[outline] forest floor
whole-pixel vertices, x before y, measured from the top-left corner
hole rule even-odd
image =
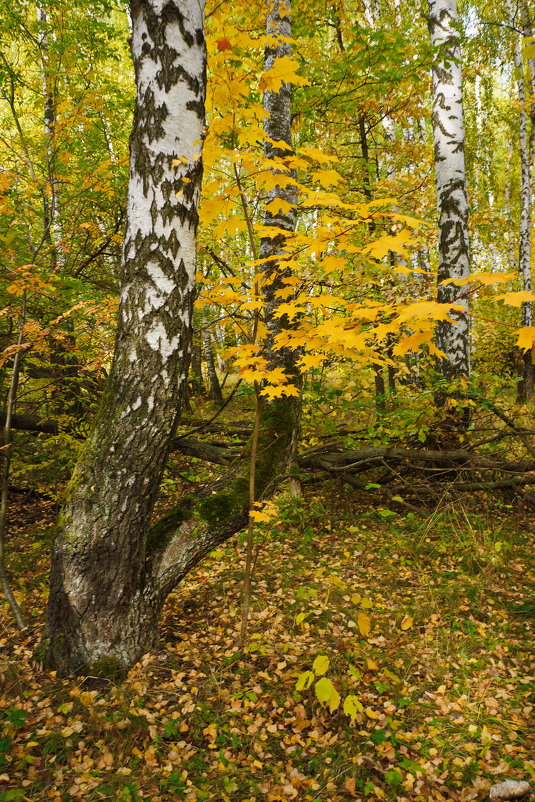
[[[120,685],[79,679],[61,680],[37,667],[32,658],[44,617],[48,547],[55,511],[52,503],[18,497],[12,502],[8,570],[31,625],[25,634],[16,633],[6,604],[0,600],[0,800],[85,800],[190,800],[246,802],[374,800],[485,800],[490,785],[507,777],[535,781],[535,737],[528,720],[533,712],[533,586],[533,517],[482,496],[444,506],[426,518],[370,508],[367,497],[329,481],[297,500],[280,495],[277,518],[260,526],[251,618],[245,647],[239,643],[243,537],[235,538],[204,561],[169,599],[161,626],[161,649],[145,656]],[[315,687],[322,677],[319,690],[336,707],[335,689],[342,701],[332,712],[316,698]]]

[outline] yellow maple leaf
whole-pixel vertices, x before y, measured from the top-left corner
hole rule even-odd
[[[312,172],[312,178],[320,183],[321,186],[325,188],[338,184],[344,179],[336,170],[332,169],[328,170],[326,169]]]
[[[315,353],[317,354],[304,354],[299,361],[299,365],[303,370],[307,370],[313,368],[320,367],[325,358],[323,355]]]
[[[504,294],[496,297],[499,300],[503,300],[505,304],[516,307],[520,307],[524,303],[535,301],[535,293],[523,289],[522,291],[510,292]]]
[[[404,356],[410,351],[417,351],[421,345],[428,342],[434,334],[430,331],[425,331],[423,332],[419,332],[403,338],[394,346],[393,351],[394,355],[399,356]]]
[[[517,339],[516,344],[519,348],[525,351],[529,350],[535,347],[535,326],[525,327],[517,330],[518,335]]]
[[[486,287],[494,284],[505,283],[515,277],[515,274],[511,273],[502,273],[482,272],[477,274],[473,274],[460,278],[453,278],[445,279],[440,282],[443,286],[453,284],[457,286],[463,286],[477,281]]]
[[[290,384],[284,384],[282,385],[268,385],[261,390],[261,395],[271,400],[285,396],[290,396],[299,397],[300,393],[296,387]]]
[[[326,275],[336,270],[343,269],[346,265],[346,260],[344,257],[331,255],[327,255],[321,259],[320,263],[323,270]]]
[[[288,56],[283,56],[274,60],[274,64],[262,76],[259,83],[259,87],[260,91],[269,91],[278,92],[284,83],[303,86],[310,85],[310,81],[296,73],[300,66],[300,63]]]
[[[448,320],[450,311],[463,311],[464,307],[458,304],[439,303],[432,301],[420,301],[408,305],[399,312],[398,319],[400,323],[412,320],[420,320],[424,319],[433,320]]]
[[[266,208],[273,214],[277,214],[279,211],[285,214],[294,208],[295,208],[295,204],[293,204],[282,198],[273,198],[269,203],[265,204],[265,208]]]
[[[249,514],[252,519],[256,522],[269,522],[272,516],[263,512],[259,510],[250,510]]]
[[[410,242],[410,231],[404,230],[395,235],[390,235],[384,236],[362,249],[362,253],[369,255],[374,258],[379,260],[383,258],[390,252],[394,252],[406,257],[408,254],[405,245]]]
[[[298,153],[308,158],[316,161],[319,163],[325,163],[325,164],[339,161],[337,156],[325,153],[319,149],[312,147],[307,146],[303,146],[298,148]]]

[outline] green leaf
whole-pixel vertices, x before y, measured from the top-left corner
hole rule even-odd
[[[414,761],[409,759],[405,758],[400,760],[398,765],[402,768],[407,770],[414,774],[416,772],[423,772],[425,771],[423,767]]]
[[[385,772],[385,782],[389,785],[395,788],[399,787],[403,781],[403,775],[398,771],[394,769]]]
[[[315,678],[313,671],[305,671],[298,676],[296,684],[296,691],[306,690],[310,687]]]
[[[332,713],[340,706],[340,696],[330,679],[323,677],[315,684],[315,693],[318,700],[322,705],[326,705]]]
[[[397,515],[397,513],[391,510],[387,509],[383,509],[379,511],[379,515],[384,518],[392,517]]]
[[[355,720],[358,712],[363,712],[363,706],[355,695],[350,694],[345,698],[343,706],[343,712],[350,717],[351,721]]]
[[[313,670],[317,676],[324,675],[327,671],[329,667],[330,663],[329,657],[322,655],[316,657],[313,664]]]

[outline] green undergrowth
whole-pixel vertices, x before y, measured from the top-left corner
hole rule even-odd
[[[243,539],[234,539],[213,553],[170,597],[161,623],[161,649],[145,656],[121,685],[83,678],[60,680],[31,663],[43,616],[49,522],[21,525],[11,546],[11,572],[17,574],[16,588],[31,620],[30,634],[16,635],[3,602],[0,645],[0,800],[119,801],[213,800],[239,802],[378,800],[485,800],[491,784],[505,778],[535,780],[534,744],[528,721],[533,711],[531,560],[533,521],[482,497],[444,506],[425,518],[370,509],[365,500],[331,483],[300,500],[279,496],[277,517],[257,528],[257,555],[250,626],[246,645],[239,644]],[[351,716],[318,700],[314,683],[297,691],[298,678],[316,666],[343,700],[350,695],[359,701]]]

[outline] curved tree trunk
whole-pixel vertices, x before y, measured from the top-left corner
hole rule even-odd
[[[200,157],[204,123],[205,61],[202,2],[131,0],[132,45],[137,91],[131,151],[120,309],[114,359],[108,384],[94,427],[71,480],[52,553],[51,583],[45,646],[47,662],[62,673],[96,669],[100,660],[122,668],[133,664],[155,639],[154,590],[147,581],[146,534],[180,407],[182,389],[186,379],[190,349],[192,306],[195,275],[195,244],[202,166]]]
[[[433,113],[432,117],[435,149],[435,162],[439,227],[438,302],[462,305],[462,311],[450,311],[451,321],[442,321],[437,324],[436,344],[444,353],[447,359],[438,361],[437,368],[449,380],[469,376],[469,331],[468,298],[465,289],[453,284],[444,284],[444,280],[466,278],[470,275],[468,212],[464,150],[465,143],[461,61],[456,4],[456,0],[429,0],[429,28],[433,45],[441,50],[433,69]]]
[[[199,145],[203,136],[205,69],[202,8],[193,2],[132,0],[132,46],[137,82],[137,101],[131,147],[131,165],[120,313],[114,361],[100,412],[69,487],[53,551],[47,630],[41,649],[44,661],[62,674],[77,672],[111,674],[128,668],[156,642],[158,618],[167,595],[204,556],[247,524],[249,513],[249,461],[236,462],[225,477],[182,502],[150,529],[150,519],[167,455],[171,447],[186,379],[191,342],[191,309],[195,271],[195,240],[201,172]],[[255,481],[256,499],[272,495],[281,477],[286,474],[295,449],[299,407],[294,398],[282,398],[270,403],[261,401]],[[274,279],[266,297],[267,352],[271,363],[282,366],[298,381],[294,352],[278,348],[276,341],[285,324],[273,317],[280,300],[276,293],[287,271],[279,271],[286,236],[263,239],[262,250]],[[278,93],[266,93],[273,126],[265,125],[269,137],[289,141],[289,87],[283,87],[284,102],[279,103]],[[267,21],[284,37],[290,21],[270,7]],[[263,222],[293,232],[295,213],[290,212],[285,222],[279,214]],[[286,129],[279,122],[283,113]]]

